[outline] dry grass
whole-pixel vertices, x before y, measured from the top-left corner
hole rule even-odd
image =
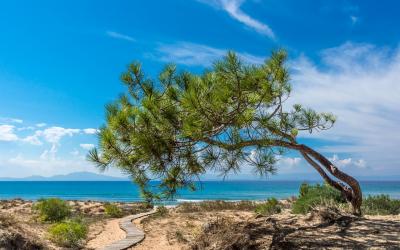
[[[140,225],[146,233],[146,237],[144,241],[133,249],[138,250],[154,249],[163,250],[182,249],[211,250],[223,249],[227,250],[240,249],[371,249],[396,249],[400,244],[400,216],[368,216],[364,218],[355,217],[345,212],[347,208],[340,209],[333,207],[314,207],[311,213],[304,215],[291,214],[290,209],[284,209],[282,213],[269,216],[257,215],[253,212],[228,209],[221,211],[213,210],[215,206],[211,206],[211,210],[207,211],[198,204],[188,207],[196,212],[191,212],[186,208],[183,212],[181,206],[169,212],[167,216],[148,220],[144,219]]]
[[[216,200],[218,201],[206,201],[195,203],[191,203],[187,202],[179,204],[178,208],[177,206],[177,211],[183,213],[201,212],[220,211],[228,210],[245,211],[254,211],[257,205],[257,203],[253,201],[244,201],[232,202],[222,201]]]
[[[0,200],[0,249],[32,249],[61,249],[50,241],[48,231],[52,224],[47,222],[44,223],[39,220],[39,215],[32,207],[35,202],[18,199],[12,200]],[[105,215],[104,202],[88,201],[68,201],[68,204],[71,208],[71,214],[70,219],[80,218],[88,224],[89,229],[87,241],[94,239],[101,233],[109,218]],[[145,203],[114,203],[126,214],[133,214],[148,211],[152,208]],[[29,248],[29,246],[42,246],[37,248]]]

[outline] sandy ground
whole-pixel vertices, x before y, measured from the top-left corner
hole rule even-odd
[[[119,223],[120,219],[113,219],[109,221],[108,221],[104,227],[102,232],[98,235],[92,240],[91,240],[87,243],[86,248],[91,249],[97,249],[102,248],[114,242],[125,238],[126,233],[121,229],[120,230]]]
[[[0,242],[4,237],[9,237],[9,233],[15,232],[21,234],[29,241],[36,242],[41,245],[46,249],[62,249],[49,240],[48,230],[51,225],[50,223],[43,223],[39,222],[37,216],[32,209],[34,203],[31,201],[17,199],[13,200],[0,200]],[[95,249],[99,247],[103,247],[117,240],[125,238],[125,232],[119,228],[118,219],[110,219],[105,213],[104,202],[88,201],[68,201],[74,216],[78,216],[83,217],[88,224],[89,228],[86,242],[85,249]],[[139,203],[115,203],[124,210],[126,214],[134,214],[150,210],[145,208]]]
[[[58,249],[55,245],[47,239],[46,234],[49,225],[45,224],[37,223],[32,216],[32,202],[28,201],[16,200],[6,201],[1,202],[0,209],[1,214],[2,218],[2,223],[6,220],[12,221],[7,227],[3,226],[4,231],[13,232],[23,232],[27,238],[36,241],[40,244],[46,245],[50,249]]]
[[[187,249],[190,242],[195,240],[196,236],[200,234],[204,223],[221,218],[228,218],[234,221],[241,221],[246,220],[255,215],[251,212],[224,211],[220,212],[209,212],[183,213],[175,212],[174,209],[170,209],[169,215],[165,217],[159,218],[155,217],[155,218],[150,217],[137,220],[134,221],[135,225],[144,231],[146,235],[144,241],[133,247],[129,250],[148,250],[152,249],[163,250],[170,250]]]
[[[137,250],[160,250],[199,249],[218,250],[232,243],[232,248],[225,249],[242,249],[246,246],[252,246],[248,249],[391,249],[400,249],[400,215],[384,216],[365,216],[361,218],[356,218],[341,215],[328,223],[320,213],[304,215],[297,215],[291,214],[289,209],[284,209],[282,213],[269,216],[260,216],[251,211],[238,210],[210,211],[184,211],[177,208],[170,208],[166,215],[157,214],[134,221],[135,225],[146,233],[145,240],[130,249]],[[0,236],[12,231],[20,232],[33,242],[38,242],[48,249],[61,249],[48,240],[47,230],[51,224],[37,222],[32,211],[32,202],[20,200],[0,201]],[[86,201],[69,201],[75,213],[82,214],[89,224],[89,234],[84,249],[96,249],[104,247],[113,242],[125,238],[125,232],[118,227],[119,220],[105,217],[103,203]],[[144,212],[133,209],[131,213]],[[134,203],[128,206],[137,206]],[[118,204],[122,206],[127,206],[126,204]]]
[[[261,247],[249,248],[253,249],[295,249],[400,249],[400,215],[392,216],[368,216],[349,222],[339,220],[334,223],[325,223],[317,216],[305,215],[292,215],[289,210],[285,210],[280,214],[260,218],[251,212],[239,212],[235,211],[213,212],[180,213],[172,211],[167,216],[160,218],[151,218],[134,221],[137,226],[145,231],[146,237],[144,241],[130,249],[135,250],[148,250],[152,249],[165,250],[191,249],[194,242],[208,238],[201,235],[207,225],[219,220],[230,221],[232,231],[243,226],[252,229],[244,237],[247,241],[250,237],[249,243]],[[229,231],[221,234],[222,240],[228,243],[241,240],[242,235]],[[215,242],[215,245],[196,249],[221,249]],[[217,237],[212,232],[210,238]],[[226,248],[228,249],[242,249],[240,248]]]

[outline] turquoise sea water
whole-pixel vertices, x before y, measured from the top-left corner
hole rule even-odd
[[[32,200],[48,197],[58,197],[63,199],[78,200],[122,201],[141,201],[138,188],[132,183],[128,181],[104,182],[91,181],[67,182],[51,182],[47,181],[41,182],[11,182],[0,182],[0,199],[7,199],[20,198]],[[286,198],[298,194],[298,189],[302,182],[298,181],[203,181],[199,190],[194,192],[183,190],[180,193],[172,203],[185,201],[216,200],[263,200],[269,197]],[[400,199],[400,181],[366,181],[361,183],[364,195],[388,194],[393,198]]]

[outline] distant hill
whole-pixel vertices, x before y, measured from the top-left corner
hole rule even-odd
[[[129,181],[129,178],[122,178],[110,176],[89,172],[74,172],[69,174],[63,175],[56,175],[48,177],[45,177],[37,175],[22,178],[18,178],[0,177],[0,181]],[[315,173],[309,174],[279,174],[271,176],[267,178],[263,178],[257,177],[253,175],[232,175],[227,178],[226,181],[244,180],[251,180],[284,181],[322,181],[322,179],[319,175]],[[391,176],[376,176],[372,177],[368,176],[355,176],[357,180],[362,181],[400,181],[400,175],[393,175]],[[214,175],[204,175],[201,179],[204,181],[220,181],[223,179]]]
[[[0,181],[127,181],[127,179],[125,178],[121,178],[115,177],[89,172],[75,172],[70,174],[62,175],[56,175],[49,177],[45,177],[36,175],[22,178],[14,178],[0,177]]]

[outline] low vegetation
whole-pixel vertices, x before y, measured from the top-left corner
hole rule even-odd
[[[168,216],[169,212],[168,208],[167,208],[164,206],[161,205],[156,207],[156,212],[148,216],[143,219],[142,219],[140,223],[145,224],[149,223],[154,220],[156,219],[163,218],[167,216]]]
[[[256,207],[256,203],[252,201],[238,201],[233,202],[217,200],[215,201],[206,201],[195,203],[187,202],[179,204],[178,209],[179,212],[187,213],[194,212],[201,212],[214,211],[229,210],[252,211],[254,211]]]
[[[68,221],[57,223],[51,226],[49,230],[50,239],[55,243],[60,246],[72,248],[76,248],[82,245],[83,242],[86,237],[88,232],[88,228],[86,224],[80,220],[71,220],[73,221]]]
[[[304,182],[300,187],[298,199],[292,204],[292,212],[298,214],[305,214],[317,207],[329,207],[341,210],[349,210],[349,207],[340,192],[326,184],[322,185],[310,185]],[[400,214],[400,200],[392,199],[387,195],[382,194],[380,195],[364,197],[361,209],[363,214],[370,215],[395,215]]]
[[[156,211],[155,216],[162,217],[166,216],[167,214],[168,216],[168,209],[164,206],[158,206],[156,209]]]
[[[50,222],[59,222],[70,216],[71,212],[71,209],[67,202],[57,198],[50,198],[48,199],[42,199],[37,202],[38,203],[33,206],[33,208],[37,213],[38,211],[39,218],[41,221]]]
[[[278,213],[280,213],[282,208],[281,207],[279,204],[279,201],[275,198],[269,198],[265,203],[261,203],[256,205],[255,212],[259,214],[266,215],[270,215]]]
[[[269,239],[255,240],[262,234],[266,234],[268,238],[272,232],[266,229],[264,224],[266,220],[262,219],[262,224],[254,221],[235,221],[230,218],[224,217],[219,217],[214,220],[210,221],[204,225],[200,232],[191,243],[189,249],[195,250],[212,249],[269,249],[269,247],[265,244]]]
[[[321,185],[319,184],[314,185],[310,185],[306,183],[303,183],[300,188],[299,194],[299,198],[294,202],[292,208],[292,212],[296,214],[305,214],[309,212],[314,208],[318,206],[339,206],[342,204],[346,204],[346,200],[345,200],[340,192],[330,186],[326,184]]]
[[[122,209],[115,204],[111,203],[106,203],[104,206],[105,212],[107,216],[114,218],[119,218],[123,216],[123,213]]]
[[[391,199],[388,195],[382,195],[384,194],[380,195],[374,196],[369,196],[363,200],[362,210],[364,214],[373,215],[395,215],[400,214],[400,200]]]
[[[0,249],[45,249],[43,244],[37,236],[23,225],[12,215],[8,213],[4,213],[4,212],[0,210]]]

